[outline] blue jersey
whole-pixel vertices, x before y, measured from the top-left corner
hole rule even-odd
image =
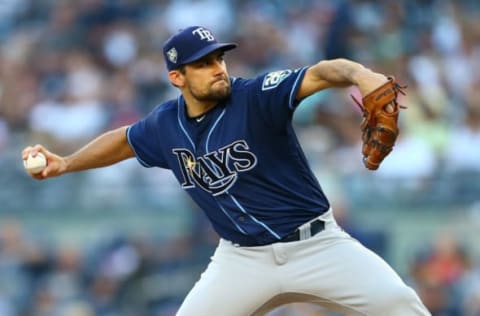
[[[127,131],[128,140],[140,163],[146,167],[158,167],[171,169],[182,186],[210,219],[215,230],[221,237],[240,245],[251,246],[268,244],[278,241],[304,223],[329,210],[329,203],[309,166],[292,127],[292,115],[299,102],[294,99],[307,68],[295,70],[285,70],[268,73],[252,79],[231,78],[232,90],[231,96],[208,112],[200,121],[188,117],[183,97],[165,102],[154,109],[148,116],[129,127]]]

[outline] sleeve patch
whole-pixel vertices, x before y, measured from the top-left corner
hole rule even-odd
[[[264,78],[262,85],[262,91],[264,91],[276,88],[277,86],[291,74],[292,74],[292,70],[281,70],[279,71],[271,72],[267,74]]]

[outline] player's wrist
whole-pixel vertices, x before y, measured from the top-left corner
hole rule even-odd
[[[73,167],[73,160],[74,162],[73,156],[60,157],[59,155],[58,160],[58,171],[57,169],[58,175],[59,175],[74,171],[75,171]]]
[[[388,79],[384,74],[376,73],[366,68],[364,68],[353,75],[353,79],[354,83],[358,88],[363,97],[364,97],[379,87],[386,83]]]

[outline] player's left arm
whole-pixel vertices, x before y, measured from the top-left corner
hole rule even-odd
[[[330,88],[347,87],[353,85],[357,86],[363,97],[386,82],[388,78],[384,75],[373,71],[356,62],[345,59],[334,59],[321,61],[307,69],[302,82],[297,92],[296,99],[300,100],[316,92]]]

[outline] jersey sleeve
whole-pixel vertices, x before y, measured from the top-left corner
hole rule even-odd
[[[127,139],[139,162],[145,167],[158,167],[167,168],[166,160],[162,153],[159,134],[158,128],[159,124],[156,121],[156,117],[152,112],[150,115],[128,127],[127,132]]]
[[[262,75],[254,79],[253,86],[255,91],[253,96],[255,109],[264,119],[269,125],[276,126],[283,126],[285,122],[291,120],[293,113],[295,109],[301,101],[296,99],[296,95],[300,87],[306,71],[307,67],[292,70],[288,69],[270,72]]]

